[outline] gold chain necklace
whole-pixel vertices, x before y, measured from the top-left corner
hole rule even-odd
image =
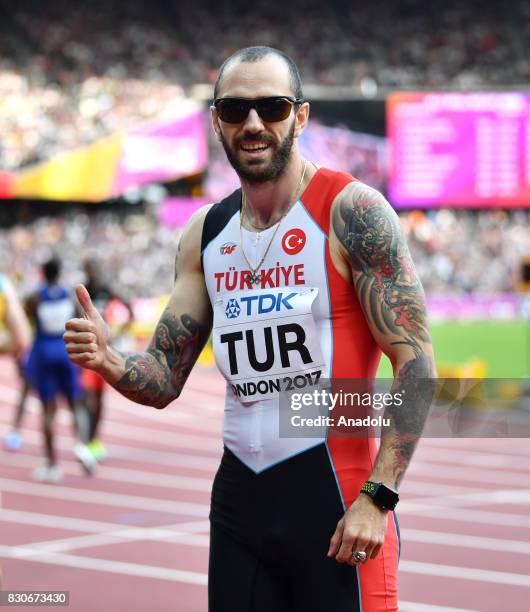
[[[304,164],[299,183],[295,193],[294,199],[276,223],[277,224],[272,236],[262,257],[257,266],[253,268],[244,250],[243,243],[243,239],[242,222],[243,216],[246,211],[247,200],[244,191],[242,194],[242,210],[240,214],[240,237],[241,251],[248,266],[251,272],[249,280],[254,286],[262,282],[262,275],[257,273],[262,265],[270,249],[276,235],[283,220],[290,211],[292,207],[298,200],[305,175],[307,166],[307,160],[304,160]],[[249,221],[256,229],[260,229],[255,226]],[[262,228],[263,230],[269,228]]]

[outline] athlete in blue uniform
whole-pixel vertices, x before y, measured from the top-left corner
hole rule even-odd
[[[56,399],[58,394],[62,393],[75,416],[74,423],[79,433],[79,415],[82,409],[78,402],[81,392],[79,384],[79,370],[69,359],[62,340],[62,335],[66,321],[76,313],[75,302],[68,289],[58,284],[60,265],[59,260],[51,259],[43,265],[42,269],[45,281],[35,294],[30,297],[27,303],[27,309],[35,324],[36,335],[28,362],[28,373],[40,397],[43,408],[43,430],[47,463],[34,471],[34,479],[41,481],[57,482],[62,479],[62,471],[58,465],[54,442],[53,423],[57,406]],[[84,445],[79,445],[75,450],[78,457],[87,471],[91,471],[94,461],[90,461],[90,452],[84,453]]]

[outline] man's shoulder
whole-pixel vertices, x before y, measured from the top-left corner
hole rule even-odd
[[[363,208],[370,206],[381,206],[385,207],[389,205],[384,195],[375,188],[357,179],[355,179],[345,184],[343,189],[339,193],[337,198],[335,204],[341,207],[355,208],[359,206]]]
[[[201,207],[194,212],[190,219],[189,223],[193,222],[196,223],[204,223],[204,221],[208,215],[212,215],[216,213],[220,210],[226,211],[228,209],[239,209],[241,201],[241,188],[238,188],[220,200],[215,202],[212,202]]]
[[[320,200],[323,198],[328,202],[328,207],[332,208],[346,196],[350,192],[353,185],[359,183],[358,179],[349,173],[324,167],[319,167],[312,180],[308,189],[311,193],[307,196],[310,200],[312,195]]]
[[[182,231],[181,241],[185,236],[187,240],[198,240],[200,241],[205,220],[210,210],[215,204],[213,202],[199,207],[190,217],[186,225]]]
[[[204,218],[203,230],[201,236],[201,252],[203,252],[211,241],[215,239],[240,209],[241,205],[241,189],[237,189],[222,200],[212,205],[207,212]]]
[[[215,217],[228,215],[232,215],[240,209],[242,194],[241,188],[238,188],[219,201],[210,205],[209,212],[211,217]]]
[[[341,170],[335,170],[330,168],[324,167],[318,167],[317,173],[320,177],[329,181],[341,181],[349,183],[350,182],[357,182],[358,180],[356,177],[349,173]]]
[[[183,262],[188,262],[194,268],[200,268],[200,254],[202,249],[205,221],[209,212],[215,204],[211,203],[202,206],[191,215],[178,240],[177,255],[177,260]]]

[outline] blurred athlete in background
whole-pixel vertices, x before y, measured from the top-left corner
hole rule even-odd
[[[57,461],[53,427],[57,406],[57,397],[59,393],[63,394],[74,416],[74,428],[78,436],[86,443],[88,439],[88,419],[83,418],[83,408],[80,402],[81,390],[79,383],[79,371],[68,358],[62,339],[62,334],[66,321],[76,314],[76,304],[70,290],[59,284],[60,262],[54,258],[46,262],[42,268],[45,283],[27,300],[27,311],[35,325],[35,338],[28,361],[28,372],[42,402],[43,412],[43,429],[46,458],[46,463],[34,471],[34,479],[39,481],[56,482],[62,480],[63,475]],[[76,445],[74,452],[87,472],[92,472],[95,461],[85,444],[80,442]]]
[[[102,419],[104,391],[107,383],[100,375],[93,371],[86,369],[82,372],[81,380],[85,396],[84,400],[88,409],[89,419],[89,440],[87,446],[97,461],[103,461],[108,453],[98,437],[99,427]],[[127,311],[128,317],[126,322],[121,328],[119,334],[126,333],[132,323],[134,316],[132,308],[129,302],[113,290],[104,280],[100,263],[95,259],[88,259],[85,264],[86,286],[92,301],[103,317],[107,318],[110,303],[115,300],[121,303]]]
[[[24,363],[26,355],[31,343],[31,329],[25,312],[21,302],[10,280],[4,275],[0,275],[0,354],[11,354],[15,360],[22,384],[21,393],[17,405],[12,431],[6,436],[5,445],[7,449],[15,451],[21,449],[22,439],[20,431],[24,409],[25,400],[29,389],[29,384],[24,373]]]

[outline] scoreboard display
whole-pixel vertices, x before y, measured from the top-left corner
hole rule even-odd
[[[389,199],[396,208],[424,208],[446,206],[484,208],[498,207],[509,208],[530,207],[530,93],[506,92],[499,93],[479,92],[432,93],[428,92],[397,92],[387,97],[386,112],[389,153]]]

